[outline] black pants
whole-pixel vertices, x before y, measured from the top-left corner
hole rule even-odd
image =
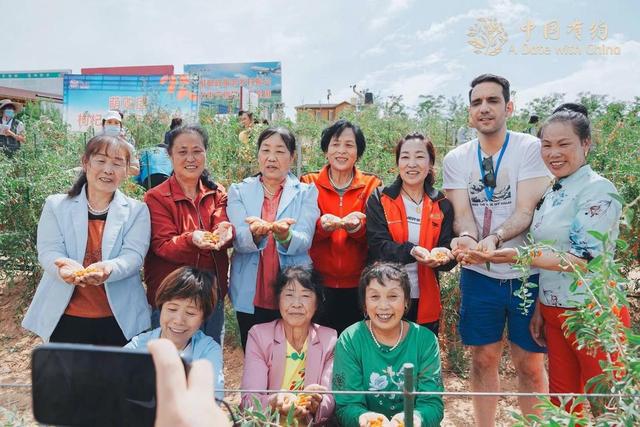
[[[419,299],[411,299],[411,306],[409,311],[404,318],[417,324],[417,315],[418,305]],[[438,337],[439,325],[439,320],[433,322],[419,324],[425,327],[433,332]]]
[[[88,344],[107,346],[115,346],[122,347],[128,342],[114,317],[98,318],[87,318],[65,315],[63,315],[60,319],[50,338],[50,342]]]
[[[240,312],[236,312],[236,316],[238,323],[243,351],[245,350],[249,331],[255,324],[266,323],[281,318],[280,311],[278,310],[274,310],[257,307],[255,307],[253,314]]]
[[[325,302],[320,307],[320,312],[318,318],[318,323],[322,325],[335,329],[339,335],[348,327],[364,318],[362,310],[360,306],[358,294],[358,288],[334,288],[324,287]]]

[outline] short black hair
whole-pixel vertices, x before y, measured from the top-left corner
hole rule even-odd
[[[249,111],[245,110],[239,110],[238,115],[238,117],[242,117],[242,115],[247,114],[249,118],[253,120],[253,113]]]
[[[292,156],[295,154],[296,148],[296,139],[293,133],[289,129],[282,127],[269,127],[262,131],[259,136],[257,142],[257,148],[260,149],[262,142],[270,137],[275,134],[277,134],[281,137],[285,144],[289,152]]]
[[[277,304],[281,294],[286,285],[296,280],[304,288],[313,291],[316,296],[316,312],[314,315],[314,319],[322,310],[323,304],[325,299],[321,275],[310,266],[291,266],[282,270],[278,275],[274,284],[276,303]]]
[[[366,316],[366,288],[370,285],[373,280],[377,280],[383,286],[385,281],[392,280],[399,282],[404,294],[405,304],[405,316],[411,307],[411,293],[410,280],[403,265],[398,263],[378,261],[365,268],[361,275],[359,283],[358,293],[361,310]]]
[[[196,304],[203,312],[203,319],[208,318],[217,302],[217,285],[215,277],[211,272],[193,267],[184,266],[177,269],[172,272],[163,280],[158,289],[156,294],[155,301],[156,307],[161,310],[164,303],[174,299],[193,299]]]
[[[471,95],[474,87],[481,83],[488,82],[492,82],[497,84],[502,87],[502,92],[505,103],[509,102],[510,98],[510,84],[508,80],[504,77],[492,74],[486,73],[487,74],[482,74],[473,79],[470,85],[471,89],[469,91],[469,101],[471,101]]]
[[[170,124],[170,130],[172,130],[182,125],[183,123],[183,119],[179,117],[173,117]]]
[[[366,148],[366,141],[363,133],[360,127],[344,119],[340,119],[322,131],[320,143],[321,145],[321,150],[325,153],[327,152],[331,139],[335,138],[339,138],[343,131],[350,128],[354,132],[357,151],[357,157],[359,160]]]

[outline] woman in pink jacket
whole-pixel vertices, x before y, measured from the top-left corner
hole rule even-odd
[[[318,274],[309,267],[296,266],[284,269],[279,275],[274,286],[279,309],[282,319],[253,326],[249,332],[245,354],[244,369],[241,388],[245,390],[274,390],[269,394],[259,394],[247,393],[242,394],[242,406],[247,407],[253,406],[253,397],[257,398],[264,408],[269,405],[279,411],[286,417],[291,406],[295,405],[295,416],[302,425],[306,425],[313,421],[314,425],[326,422],[333,414],[335,403],[332,395],[317,393],[319,391],[328,391],[331,384],[334,350],[337,338],[336,330],[311,323],[323,299],[322,287]],[[294,394],[289,391],[308,391],[303,394]]]

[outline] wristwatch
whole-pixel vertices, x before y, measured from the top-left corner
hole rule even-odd
[[[495,237],[496,235],[496,248],[500,246],[501,246],[504,241],[503,231],[504,230],[500,229],[493,233],[492,233]]]

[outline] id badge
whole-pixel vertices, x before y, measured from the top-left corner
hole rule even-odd
[[[482,231],[482,238],[484,238],[488,236],[491,232],[492,215],[492,211],[489,207],[485,207],[484,212]]]

